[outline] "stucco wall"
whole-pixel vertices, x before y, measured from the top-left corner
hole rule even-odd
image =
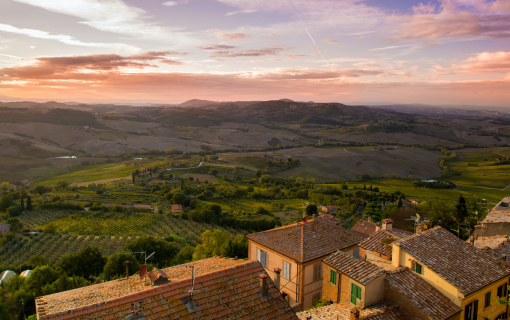
[[[490,319],[494,319],[498,316],[506,311],[506,306],[498,304],[494,299],[497,294],[497,288],[502,285],[508,284],[509,279],[508,277],[496,282],[491,285],[468,296],[463,299],[461,307],[462,308],[461,317],[464,317],[465,306],[478,299],[478,318],[482,320],[484,316]],[[485,298],[485,294],[491,291],[491,302],[490,307],[484,308]]]
[[[384,281],[386,277],[386,274],[383,274],[366,284],[366,292],[365,296],[364,305],[366,307],[376,304],[382,301],[384,297]]]

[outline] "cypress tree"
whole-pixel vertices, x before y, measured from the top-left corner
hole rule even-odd
[[[27,200],[26,210],[29,211],[33,210],[32,204],[31,197],[32,196],[28,195]]]
[[[21,201],[20,205],[22,209],[23,212],[25,209],[23,195],[22,194],[21,199],[20,203]]]
[[[402,200],[403,199],[399,199],[397,206],[398,208],[402,208],[403,205]]]

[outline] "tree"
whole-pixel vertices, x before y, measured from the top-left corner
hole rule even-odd
[[[25,211],[24,198],[24,197],[22,194],[20,201],[20,205],[22,209],[22,211]]]
[[[33,209],[31,198],[30,194],[27,198],[27,202],[26,209],[28,211],[32,211]]]
[[[297,177],[295,181],[297,181],[295,182],[301,185],[303,184],[304,180],[302,177]]]
[[[202,244],[198,245],[195,249],[193,255],[193,261],[199,260],[217,255],[221,255],[222,251],[223,244],[228,240],[229,236],[227,233],[225,233],[219,229],[215,229],[214,231],[206,230],[201,236],[202,240]]]
[[[306,213],[309,217],[310,216],[314,214],[317,214],[318,210],[317,209],[317,205],[313,204],[308,204],[306,208]]]
[[[259,168],[256,172],[256,176],[260,178],[262,174],[262,172]]]
[[[176,255],[175,259],[175,263],[178,264],[186,263],[192,261],[193,257],[193,253],[195,249],[195,247],[191,246],[184,246],[184,248],[183,246],[177,255]]]
[[[16,205],[12,206],[7,209],[7,213],[12,217],[16,217],[22,214],[23,210],[21,206],[19,205]]]
[[[400,198],[397,205],[398,208],[402,208],[403,206],[402,198]]]
[[[58,277],[58,274],[52,266],[46,265],[44,266],[39,266],[34,269],[31,273],[30,277],[27,278],[27,288],[31,291],[37,296],[43,295],[42,289],[44,286],[55,281]]]
[[[16,231],[18,231],[22,229],[23,227],[21,220],[17,218],[10,218],[5,221],[9,224],[10,224],[10,229]]]
[[[76,253],[72,253],[62,256],[57,265],[61,270],[69,275],[76,275],[84,278],[89,279],[100,274],[103,270],[106,262],[106,258],[102,256],[100,249],[96,246],[88,246],[83,248]]]
[[[172,197],[172,203],[175,204],[183,204],[185,200],[186,196],[184,193],[180,192],[175,192]]]
[[[10,184],[8,183],[10,182],[2,182],[0,186],[0,188],[4,190],[4,191],[8,189]]]
[[[465,198],[461,194],[455,207],[455,218],[458,223],[461,223],[465,221],[468,215],[467,210],[466,202]]]
[[[148,257],[153,251],[155,254],[151,260],[160,268],[168,267],[171,263],[171,261],[179,251],[178,247],[174,243],[170,243],[162,239],[156,238],[152,236],[146,236],[130,241],[125,247],[124,252],[138,252],[145,251]]]
[[[0,201],[0,211],[6,211],[9,207],[13,206],[14,202],[13,196],[10,194],[6,194],[8,195],[4,195]]]
[[[126,269],[124,263],[126,261],[130,261],[128,268],[129,274],[132,275],[139,271],[140,264],[136,257],[132,254],[114,253],[108,257],[108,259],[103,270],[105,278],[109,281],[118,277],[125,277]]]
[[[27,263],[27,265],[31,266],[32,269],[34,269],[37,267],[42,266],[49,265],[49,261],[44,256],[40,255],[34,255],[36,256],[32,256]]]

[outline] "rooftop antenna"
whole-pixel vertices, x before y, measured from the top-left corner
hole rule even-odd
[[[147,265],[147,260],[151,258],[155,253],[155,251],[148,256],[146,255],[146,251],[142,251],[138,252],[127,252],[122,254],[139,254],[144,255],[144,264]],[[145,284],[147,284],[146,277],[147,272],[146,271],[145,278]]]
[[[195,282],[195,267],[194,265],[188,266],[189,265],[184,265],[184,267],[193,269],[192,270],[192,287],[190,291],[189,289],[189,296],[187,300],[188,301],[184,301],[189,313],[195,312],[193,311],[198,311],[198,307],[193,299],[193,293],[195,292],[194,288]]]

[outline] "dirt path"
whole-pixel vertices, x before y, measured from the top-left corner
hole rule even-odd
[[[183,169],[181,170],[188,169],[197,168],[201,167],[204,163],[205,162],[200,162],[200,164],[198,166],[192,167],[177,168],[173,168],[167,169],[167,171],[176,170]]]

